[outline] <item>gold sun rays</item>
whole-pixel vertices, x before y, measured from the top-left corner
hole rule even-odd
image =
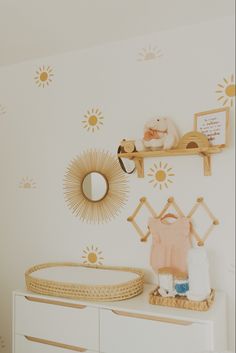
[[[87,112],[84,116],[85,119],[82,121],[84,129],[85,129],[89,132],[93,132],[97,131],[103,126],[103,122],[104,118],[102,112],[98,109],[92,108],[92,109],[87,111]]]
[[[53,75],[54,77],[53,68],[50,66],[41,66],[36,72],[36,76],[34,77],[35,83],[36,83],[38,87],[42,87],[43,88],[50,85],[49,84],[52,82]]]
[[[64,190],[66,202],[74,215],[79,217],[83,221],[93,224],[107,222],[109,221],[119,214],[120,209],[124,206],[127,200],[128,187],[127,184],[127,178],[121,169],[116,157],[105,151],[88,150],[73,160],[67,169],[64,181]],[[82,187],[85,177],[92,172],[96,172],[102,174],[106,179],[108,184],[108,188],[106,196],[98,202],[92,201],[85,197]]]
[[[139,52],[138,57],[138,61],[148,61],[155,60],[163,56],[162,51],[155,46],[150,45],[145,48],[144,48]]]
[[[102,255],[102,251],[99,250],[97,246],[92,245],[91,247],[87,246],[83,251],[82,260],[83,258],[83,263],[87,265],[103,265],[103,261],[104,259]]]
[[[218,98],[217,100],[224,106],[229,106],[233,107],[236,93],[236,88],[235,81],[233,73],[230,77],[231,78],[224,78],[222,82],[217,85],[217,89],[216,92],[218,96]]]
[[[152,183],[154,188],[159,187],[160,190],[163,190],[163,188],[168,188],[170,184],[174,183],[173,182],[172,178],[176,175],[173,172],[173,168],[168,165],[168,163],[159,162],[161,163],[157,164],[155,163],[152,168],[150,168],[148,175],[151,178],[149,182],[151,185]]]
[[[30,178],[26,177],[22,179],[19,185],[19,188],[28,189],[34,189],[36,188],[36,184],[34,180]]]

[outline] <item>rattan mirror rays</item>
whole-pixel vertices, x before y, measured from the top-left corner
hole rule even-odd
[[[71,209],[73,214],[88,223],[99,223],[108,222],[118,214],[120,210],[125,204],[127,200],[128,189],[127,178],[121,169],[116,157],[105,151],[93,150],[88,150],[75,158],[70,164],[67,169],[64,180],[64,189],[65,199],[69,208]],[[101,200],[93,201],[86,197],[82,187],[85,178],[89,174],[94,172],[98,173],[104,177],[107,183],[107,190],[105,195]]]

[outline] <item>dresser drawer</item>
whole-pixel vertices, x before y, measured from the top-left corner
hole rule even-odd
[[[209,341],[211,340],[210,329],[207,324],[201,324],[185,321],[170,319],[159,318],[155,316],[148,316],[137,314],[131,314],[123,312],[107,310],[101,310],[100,320],[101,346],[101,352],[108,353],[132,353],[155,353],[159,352],[164,353],[197,353],[211,349]]]
[[[92,353],[96,353],[82,348],[83,347],[64,346],[55,342],[47,341],[38,339],[31,337],[26,337],[18,335],[16,335],[15,338],[15,349],[14,353],[73,353],[77,352]]]
[[[15,296],[15,334],[26,336],[39,338],[50,341],[65,344],[72,346],[77,346],[96,351],[99,351],[99,314],[98,309],[56,300],[50,300],[32,297],[19,296]]]

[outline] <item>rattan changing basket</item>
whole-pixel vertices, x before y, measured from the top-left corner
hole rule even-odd
[[[143,293],[144,283],[144,274],[140,269],[125,267],[101,266],[86,265],[78,263],[50,263],[35,265],[26,271],[25,276],[26,285],[28,290],[40,294],[61,297],[79,299],[84,299],[98,301],[116,301],[128,299]],[[53,268],[54,267],[81,267],[89,269],[113,271],[129,272],[135,274],[135,278],[124,283],[104,285],[90,285],[79,283],[74,283],[55,281],[36,277],[32,274],[43,269]]]

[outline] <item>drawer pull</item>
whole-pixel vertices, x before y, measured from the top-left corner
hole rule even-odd
[[[142,319],[146,320],[162,322],[172,324],[185,326],[189,326],[193,324],[193,322],[189,321],[180,320],[168,318],[152,316],[151,315],[139,314],[126,312],[114,310],[112,310],[113,313],[119,316],[123,316],[125,317]]]
[[[69,345],[64,344],[51,341],[37,338],[29,336],[25,336],[25,337],[28,341],[33,342],[50,346],[61,348],[73,351],[74,352],[85,352],[88,350],[83,348]]]
[[[86,307],[86,305],[76,304],[69,303],[60,301],[44,299],[29,296],[25,296],[25,299],[29,301],[34,302],[48,304],[55,305],[59,306],[68,307],[79,309],[85,309]]]

